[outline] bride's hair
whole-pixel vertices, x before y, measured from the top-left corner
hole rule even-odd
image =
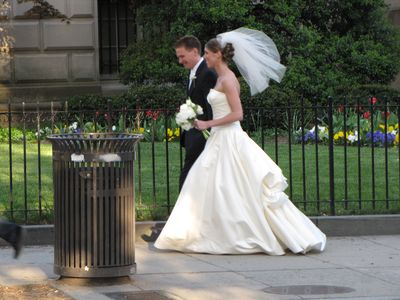
[[[206,43],[205,48],[216,54],[219,50],[220,51],[222,55],[222,60],[227,63],[229,63],[232,59],[234,55],[234,51],[235,51],[233,46],[231,43],[227,43],[224,48],[222,47],[219,41],[215,38],[213,38]]]

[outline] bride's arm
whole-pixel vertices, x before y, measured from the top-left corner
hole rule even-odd
[[[195,121],[195,127],[200,130],[203,130],[211,127],[223,125],[237,121],[241,121],[243,118],[243,112],[239,94],[239,92],[234,82],[226,80],[227,81],[222,82],[223,93],[224,92],[226,96],[232,112],[222,118],[212,120],[204,121],[199,120]]]

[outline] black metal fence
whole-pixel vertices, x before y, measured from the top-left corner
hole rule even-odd
[[[300,105],[287,104],[278,106],[246,109],[242,126],[247,132],[283,170],[289,184],[287,193],[295,204],[309,215],[329,215],[387,213],[398,213],[400,209],[400,145],[399,141],[400,99],[378,99],[372,98],[352,101],[328,99],[327,104],[321,104],[316,101],[301,101]],[[110,102],[108,109],[101,111],[69,111],[65,107],[57,107],[52,103],[47,110],[42,103],[28,109],[26,105],[14,105],[9,103],[7,111],[0,112],[0,215],[21,223],[51,223],[53,214],[52,168],[51,147],[45,138],[47,134],[54,133],[123,131],[143,134],[146,138],[137,148],[135,167],[136,219],[165,219],[173,207],[178,194],[178,180],[184,154],[179,142],[180,130],[174,122],[175,109],[142,110],[112,109]]]

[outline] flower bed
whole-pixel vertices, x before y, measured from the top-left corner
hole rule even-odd
[[[360,105],[351,107],[340,105],[336,108],[332,115],[333,137],[333,143],[340,145],[358,145],[363,146],[372,145],[381,147],[388,146],[395,146],[399,144],[399,120],[396,114],[390,111],[387,105],[379,105],[378,98],[372,97],[368,106],[364,107]],[[325,121],[320,125],[314,126],[310,129],[300,128],[293,133],[296,141],[299,143],[303,142],[306,143],[328,143],[329,139],[329,128]]]

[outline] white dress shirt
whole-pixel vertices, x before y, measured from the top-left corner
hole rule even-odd
[[[192,82],[196,77],[195,75],[197,71],[198,68],[203,61],[204,59],[205,58],[201,57],[197,64],[190,70],[189,79],[189,89],[190,89]]]

